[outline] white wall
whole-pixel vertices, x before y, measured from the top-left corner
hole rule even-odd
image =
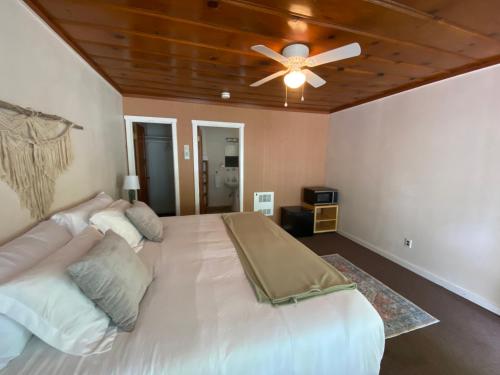
[[[340,229],[342,233],[410,269],[500,314],[500,66],[497,65],[332,114],[327,161],[327,184],[339,189],[341,198]],[[413,249],[408,249],[402,245],[405,237],[413,240]]]
[[[84,131],[72,130],[72,137],[75,159],[69,169],[57,180],[55,201],[52,208],[54,211],[85,199],[102,190],[114,196],[120,194],[121,179],[126,172],[125,141],[121,95],[106,82],[26,6],[23,2],[16,0],[1,0],[0,5],[0,99],[23,106],[28,106],[47,113],[59,115],[85,127]],[[27,210],[20,208],[17,196],[4,182],[0,181],[1,208],[0,213],[0,244],[34,224]]]

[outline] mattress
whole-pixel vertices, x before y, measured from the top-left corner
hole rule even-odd
[[[258,303],[240,264],[237,254],[219,214],[163,218],[165,226],[165,240],[161,244],[146,242],[140,256],[155,269],[155,277],[141,304],[141,310],[135,330],[131,333],[119,332],[111,350],[105,353],[83,357],[72,356],[59,352],[33,336],[22,355],[10,363],[0,374],[5,375],[110,374],[123,375],[154,374],[193,375],[197,374],[244,375],[271,374],[296,375],[347,374],[351,375],[378,374],[384,348],[384,330],[381,318],[364,296],[356,290],[347,290],[316,297],[294,304],[275,307],[268,304]]]

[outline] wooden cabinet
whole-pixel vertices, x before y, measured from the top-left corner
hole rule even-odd
[[[338,215],[339,208],[338,204],[328,205],[310,205],[303,202],[303,207],[312,211],[313,211],[314,215],[313,224],[314,222],[313,233],[320,233],[333,232],[337,231]]]

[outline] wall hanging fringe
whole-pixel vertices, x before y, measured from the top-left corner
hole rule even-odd
[[[44,218],[48,213],[53,202],[56,178],[71,164],[73,158],[70,134],[70,128],[83,128],[58,116],[46,114],[0,101],[0,179],[7,183],[17,194],[20,200],[21,206],[29,210],[32,217],[39,220]]]

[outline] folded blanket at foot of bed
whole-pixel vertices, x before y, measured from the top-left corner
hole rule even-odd
[[[221,215],[236,248],[243,268],[255,292],[258,301],[279,304],[291,303],[303,299],[342,290],[356,289],[356,284],[352,283],[340,272],[265,216],[257,212],[250,212],[246,213],[235,213]]]

